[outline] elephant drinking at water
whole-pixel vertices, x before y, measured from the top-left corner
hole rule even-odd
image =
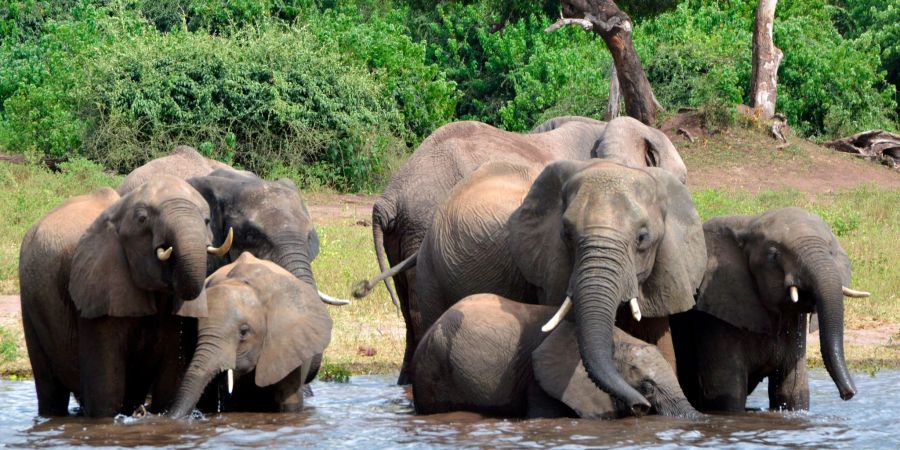
[[[415,263],[418,271],[419,310],[410,326],[418,338],[451,306],[464,297],[478,293],[491,293],[525,302],[562,307],[564,316],[573,307],[580,354],[590,379],[637,411],[650,407],[646,400],[620,377],[613,362],[613,328],[620,305],[631,312],[620,321],[637,336],[653,344],[668,345],[668,355],[673,366],[667,321],[668,315],[690,309],[705,269],[706,255],[700,220],[685,185],[666,171],[657,168],[637,169],[602,160],[584,162],[562,161],[550,164],[538,175],[530,168],[508,163],[487,163],[456,187],[438,211],[417,255],[378,277],[384,277]],[[639,323],[643,316],[657,319]],[[649,329],[641,328],[648,322],[656,324]]]
[[[460,301],[443,314],[425,335],[414,356],[415,375],[413,383],[414,403],[418,414],[429,414],[463,410],[504,417],[553,417],[616,418],[634,414],[631,410],[592,383],[581,362],[575,328],[570,321],[563,320],[549,334],[540,329],[553,327],[561,318],[554,317],[555,307],[523,304],[491,294],[476,294]],[[656,348],[615,329],[614,334],[614,363],[626,382],[650,402],[651,413],[691,418],[699,416],[682,393],[673,369]]]
[[[332,322],[314,287],[308,283],[300,280],[281,267],[271,262],[258,259],[249,253],[243,253],[235,262],[221,268],[209,277],[206,286],[209,309],[208,317],[198,319],[198,340],[196,350],[169,416],[177,418],[190,414],[206,387],[216,375],[225,371],[228,395],[220,406],[222,410],[255,411],[299,411],[303,405],[303,386],[316,376],[324,350],[330,340]]]
[[[153,409],[165,409],[184,367],[181,348],[193,348],[193,343],[181,341],[181,319],[173,314],[194,317],[206,314],[206,302],[201,294],[206,275],[208,251],[219,255],[228,251],[227,245],[218,248],[210,247],[209,208],[201,196],[183,180],[162,175],[121,197],[109,188],[68,200],[47,214],[26,233],[20,252],[21,299],[25,337],[35,378],[39,415],[66,415],[70,392],[75,394],[86,416],[110,416],[120,413],[131,414],[135,407],[143,404],[152,386]]]

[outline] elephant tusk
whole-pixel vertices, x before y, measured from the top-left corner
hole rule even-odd
[[[542,326],[541,331],[544,332],[549,332],[553,330],[558,326],[561,321],[568,313],[571,310],[572,304],[571,298],[567,296],[557,312],[554,315],[546,324]]]
[[[791,301],[796,304],[799,300],[799,295],[798,290],[796,286],[790,286],[789,288]]]
[[[642,317],[639,305],[637,299],[638,298],[632,298],[629,302],[633,318],[637,321],[640,321]]]
[[[208,253],[217,256],[223,256],[228,253],[232,245],[233,241],[233,228],[229,227],[228,233],[223,244],[219,247],[208,246],[207,249]]]
[[[321,291],[317,291],[321,301],[329,305],[340,306],[352,304],[350,300],[341,299],[330,296]]]
[[[227,373],[227,386],[228,392],[230,395],[233,391],[234,383],[234,377],[233,370],[228,368]]]
[[[872,294],[870,292],[854,290],[845,286],[842,286],[842,290],[843,294],[847,297],[854,298],[863,298],[868,297]]]
[[[160,261],[166,261],[170,258],[173,251],[173,247],[170,246],[168,249],[164,250],[161,248],[157,248],[156,253],[157,256]]]

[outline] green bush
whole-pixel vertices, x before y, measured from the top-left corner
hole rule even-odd
[[[344,64],[331,47],[298,29],[269,26],[260,30],[248,29],[227,38],[202,34],[149,32],[140,39],[113,43],[105,59],[96,62],[89,85],[91,91],[82,97],[82,106],[97,122],[85,142],[85,155],[123,172],[181,143],[192,143],[207,155],[265,174],[279,164],[302,170],[315,163],[326,164],[329,170],[316,173],[321,184],[341,189],[361,190],[378,186],[384,176],[380,161],[389,152],[402,149],[403,120],[388,92],[363,69]]]

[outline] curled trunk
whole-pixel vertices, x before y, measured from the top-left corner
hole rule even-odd
[[[579,350],[588,376],[599,388],[625,403],[635,415],[643,415],[649,410],[650,404],[642,395],[628,384],[619,373],[614,362],[614,347],[613,334],[616,312],[624,296],[623,291],[634,284],[628,277],[636,277],[624,247],[613,239],[598,238],[589,240],[581,245],[573,276],[573,295]]]
[[[207,273],[207,241],[206,226],[194,209],[190,211],[175,211],[170,214],[171,231],[173,235],[170,240],[174,249],[174,255],[175,261],[173,286],[176,294],[180,299],[187,300],[195,299],[200,293],[204,285]]]

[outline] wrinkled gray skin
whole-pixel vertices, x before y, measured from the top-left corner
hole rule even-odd
[[[800,208],[775,209],[758,216],[729,216],[710,219],[704,225],[708,254],[707,273],[698,294],[696,310],[672,317],[672,331],[676,349],[679,378],[688,397],[697,409],[712,411],[744,411],[747,397],[763,378],[768,378],[770,409],[809,409],[809,396],[806,363],[806,328],[810,313],[818,313],[823,360],[843,399],[850,399],[857,392],[844,360],[843,343],[843,286],[849,287],[851,274],[850,261],[826,223],[816,216]],[[789,292],[790,286],[797,286],[800,300],[793,304]]]
[[[373,207],[373,235],[379,268],[383,271],[416,254],[437,208],[447,197],[454,186],[484,164],[492,161],[513,163],[539,170],[551,162],[561,160],[586,160],[599,150],[606,157],[624,162],[637,161],[640,167],[647,161],[662,163],[678,162],[662,168],[670,170],[683,180],[684,164],[669,141],[650,147],[657,139],[639,139],[640,135],[655,136],[654,130],[635,121],[642,129],[627,121],[616,121],[616,126],[625,129],[609,132],[618,145],[598,145],[602,137],[609,130],[605,123],[584,117],[566,116],[549,120],[535,128],[532,134],[510,133],[479,122],[456,122],[441,127],[425,140],[404,165],[394,175],[385,191]],[[416,269],[412,268],[393,277],[397,293],[385,282],[393,300],[399,303],[407,328],[406,349],[398,383],[409,383],[407,368],[418,337],[411,331],[420,320],[417,316]],[[358,297],[365,295],[373,286],[365,285],[353,294]],[[621,136],[632,134],[636,137],[628,146]],[[651,150],[661,156],[646,158],[643,154]]]
[[[505,163],[488,163],[457,186],[435,215],[417,256],[420,321],[412,324],[419,337],[450,307],[464,297],[478,293],[492,293],[524,302],[558,306],[567,295],[572,298],[580,353],[590,377],[601,389],[624,401],[638,414],[651,405],[622,378],[613,363],[613,326],[621,304],[637,297],[645,322],[650,318],[664,318],[691,308],[707,262],[701,224],[687,188],[668,172],[658,168],[637,169],[602,160],[584,162],[564,161],[552,163],[538,175],[529,168]],[[633,323],[630,313],[624,319]]]
[[[155,159],[133,170],[123,181],[116,190],[120,195],[124,195],[147,181],[161,175],[169,175],[184,179],[196,176],[202,176],[207,175],[216,170],[220,169],[247,176],[254,176],[251,172],[237,170],[226,164],[204,157],[193,148],[185,145],[180,145],[169,155]]]
[[[631,410],[597,387],[588,377],[580,358],[574,324],[565,320],[550,333],[542,332],[541,327],[556,313],[553,307],[523,304],[491,294],[475,294],[454,305],[429,329],[415,353],[413,363],[415,374],[413,384],[414,404],[418,414],[431,414],[463,410],[500,417],[575,417],[609,419],[633,415]],[[616,329],[613,338],[615,349],[614,363],[626,382],[650,402],[650,413],[691,418],[700,416],[690,405],[681,390],[672,368],[657,349]]]
[[[206,304],[201,292],[206,275],[207,247],[212,241],[208,227],[209,209],[202,197],[182,180],[162,175],[121,198],[109,188],[67,200],[36,223],[25,236],[20,251],[20,278],[24,333],[35,378],[40,416],[66,415],[70,392],[76,395],[86,416],[112,416],[118,413],[131,414],[136,406],[143,404],[152,384],[156,384],[152,392],[154,410],[166,407],[182,370],[180,348],[192,348],[192,343],[181,344],[179,330],[181,319],[172,315],[196,316],[205,314]],[[170,258],[164,262],[157,258],[157,249],[174,247]]]
[[[249,253],[243,253],[234,263],[224,266],[210,276],[206,284],[209,316],[198,320],[199,337],[194,355],[169,416],[175,418],[185,417],[191,413],[204,390],[215,376],[228,369],[234,370],[235,385],[233,393],[222,392],[217,411],[260,411],[295,412],[303,408],[303,386],[316,376],[323,353],[330,340],[332,322],[314,287],[298,279],[276,264],[256,258]],[[225,380],[222,376],[219,385],[220,392]]]
[[[248,177],[218,169],[208,176],[191,178],[187,181],[204,197],[210,206],[212,218],[211,226],[216,240],[223,239],[230,228],[234,230],[234,243],[226,257],[218,260],[219,265],[234,261],[243,253],[248,251],[258,258],[272,261],[287,270],[300,280],[316,288],[316,284],[310,265],[319,252],[319,240],[307,208],[296,187],[290,180],[267,181],[254,177]],[[211,266],[211,272],[220,266]]]

